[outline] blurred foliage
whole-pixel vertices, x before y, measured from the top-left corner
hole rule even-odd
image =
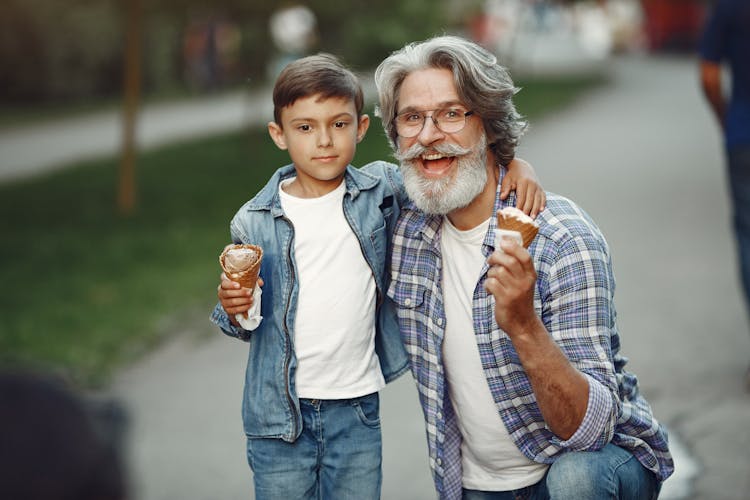
[[[121,39],[119,22],[114,2],[110,0],[93,1],[85,0],[69,0],[62,2],[51,0],[3,0],[0,4],[0,66],[5,69],[0,73],[0,85],[3,101],[12,100],[26,101],[55,98],[80,98],[87,95],[115,93],[119,87]]]
[[[125,0],[3,0],[0,4],[0,66],[13,70],[0,72],[0,106],[113,97],[121,89],[124,18]],[[277,9],[296,4],[291,2],[276,3],[263,0],[227,0],[210,2],[194,0],[142,0],[144,95],[211,89],[265,81],[270,67],[281,55],[269,35],[269,19]],[[311,8],[317,19],[317,42],[309,52],[326,51],[339,55],[346,63],[359,70],[372,68],[389,53],[407,42],[462,28],[478,1],[459,2],[448,0],[352,0],[345,2],[313,0],[299,3]],[[219,62],[218,77],[205,81],[196,80],[188,56],[191,30],[198,37],[205,35],[207,29],[230,30],[225,38],[231,45]]]

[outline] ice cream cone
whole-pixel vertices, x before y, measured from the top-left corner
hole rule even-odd
[[[520,210],[514,207],[507,207],[497,212],[497,229],[516,231],[520,234],[523,241],[523,246],[527,249],[537,235],[539,227],[536,222]]]
[[[222,252],[219,257],[219,261],[223,270],[229,279],[239,283],[245,288],[254,289],[259,273],[263,253],[262,248],[256,245],[248,244],[237,244],[227,246]]]

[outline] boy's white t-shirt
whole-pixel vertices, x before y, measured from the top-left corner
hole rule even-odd
[[[299,292],[295,322],[292,334],[295,354],[298,362],[295,381],[297,397],[313,399],[348,399],[373,393],[383,388],[385,383],[374,347],[376,312],[376,286],[372,272],[364,257],[360,244],[343,213],[344,182],[332,192],[317,198],[298,198],[287,193],[282,189],[291,179],[282,183],[279,193],[283,210],[294,226],[294,251]]]
[[[450,396],[462,436],[461,453],[464,488],[487,491],[510,491],[537,483],[544,475],[548,465],[533,462],[520,452],[508,433],[495,404],[484,374],[474,332],[472,308],[473,294],[486,259],[482,252],[482,244],[489,227],[490,220],[468,231],[460,231],[444,216],[441,244],[443,268],[443,289],[446,319],[446,326],[443,343],[443,357]]]

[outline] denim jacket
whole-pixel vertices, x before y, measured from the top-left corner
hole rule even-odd
[[[230,228],[233,242],[258,244],[263,250],[260,276],[264,282],[261,306],[262,321],[257,329],[250,332],[232,325],[220,303],[215,308],[210,318],[226,334],[248,342],[249,349],[242,408],[244,428],[248,437],[280,438],[291,443],[299,436],[302,427],[299,403],[295,388],[296,357],[294,351],[294,331],[299,287],[294,249],[294,228],[282,209],[279,194],[279,186],[283,180],[296,175],[292,164],[279,169],[260,192],[240,209],[231,221]],[[391,164],[379,161],[357,169],[348,165],[345,174],[346,191],[343,203],[344,214],[359,242],[365,259],[372,270],[377,290],[377,314],[375,347],[385,381],[389,383],[408,369],[408,359],[401,340],[394,304],[386,294],[392,235],[404,195],[400,172]]]

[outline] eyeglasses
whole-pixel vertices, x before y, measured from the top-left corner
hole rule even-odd
[[[422,131],[426,119],[430,118],[438,129],[445,133],[455,133],[461,131],[464,127],[466,123],[466,117],[471,116],[474,111],[467,111],[463,108],[459,107],[450,107],[431,110],[421,111],[407,111],[397,115],[394,120],[397,133],[400,137],[407,138],[411,138],[416,136]],[[426,114],[432,110],[431,115]]]

